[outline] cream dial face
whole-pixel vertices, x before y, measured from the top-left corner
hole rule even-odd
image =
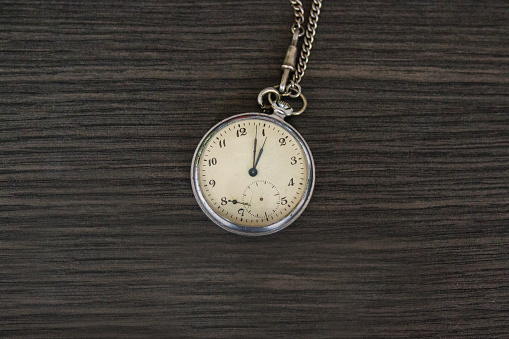
[[[310,168],[312,162],[310,153],[304,149],[305,145],[303,141],[299,142],[299,136],[282,123],[274,119],[269,119],[254,115],[233,119],[212,131],[204,141],[195,159],[194,182],[199,192],[201,201],[215,214],[233,224],[245,227],[265,227],[283,220],[303,205],[302,200],[308,197],[313,180]]]

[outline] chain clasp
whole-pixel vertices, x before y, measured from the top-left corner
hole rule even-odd
[[[287,93],[289,89],[287,87],[289,77],[291,73],[295,72],[296,61],[297,57],[297,45],[299,37],[299,30],[295,30],[293,34],[292,42],[287,51],[286,56],[281,67],[283,73],[279,87],[279,93],[283,94]]]

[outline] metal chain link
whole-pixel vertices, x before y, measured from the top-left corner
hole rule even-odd
[[[307,106],[307,101],[305,97],[301,92],[302,90],[300,84],[305,72],[314,40],[322,3],[322,0],[313,0],[308,20],[307,28],[305,31],[303,27],[305,21],[302,3],[300,0],[289,0],[294,10],[295,22],[292,26],[292,31],[293,35],[292,42],[287,51],[286,56],[281,67],[283,72],[279,86],[269,87],[262,90],[258,97],[258,102],[262,109],[266,110],[272,108],[275,113],[277,109],[281,114],[281,104],[280,100],[281,96],[286,96],[292,98],[300,98],[302,101],[302,106],[300,110],[294,112],[286,102],[285,105],[284,116],[291,115],[298,115],[304,112]],[[298,62],[296,62],[298,51],[298,39],[304,35]],[[268,105],[264,103],[264,99],[268,99],[269,103]],[[276,102],[271,98],[274,94],[276,98]],[[293,72],[291,80],[288,79]]]
[[[292,27],[292,33],[299,29],[299,36],[305,36],[303,41],[296,71],[294,74],[289,86],[289,90],[300,93],[300,86],[298,86],[304,75],[307,65],[314,40],[322,3],[322,0],[313,0],[310,13],[308,19],[307,29],[304,33],[302,26],[304,22],[304,12],[301,0],[290,0],[291,3],[294,10],[295,19],[295,23]]]
[[[304,31],[302,27],[304,23],[305,18],[304,17],[304,12],[302,4],[300,0],[290,0],[291,3],[294,10],[295,22],[295,23],[292,27],[292,33],[296,31],[294,30],[299,30],[299,36],[303,36],[304,35]]]

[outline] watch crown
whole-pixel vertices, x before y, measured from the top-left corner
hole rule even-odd
[[[287,102],[280,100],[279,101],[278,99],[277,104],[280,108],[288,109],[291,109],[291,107]]]
[[[272,105],[274,113],[275,114],[283,118],[287,116],[292,115],[293,111],[293,110],[289,104],[281,100],[277,100],[277,101],[272,102]]]

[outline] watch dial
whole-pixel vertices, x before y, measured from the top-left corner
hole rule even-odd
[[[279,122],[255,116],[234,119],[221,125],[209,134],[196,158],[195,181],[205,203],[218,215],[236,225],[251,227],[263,227],[271,225],[283,219],[291,213],[306,196],[311,182],[308,158],[296,134]]]

